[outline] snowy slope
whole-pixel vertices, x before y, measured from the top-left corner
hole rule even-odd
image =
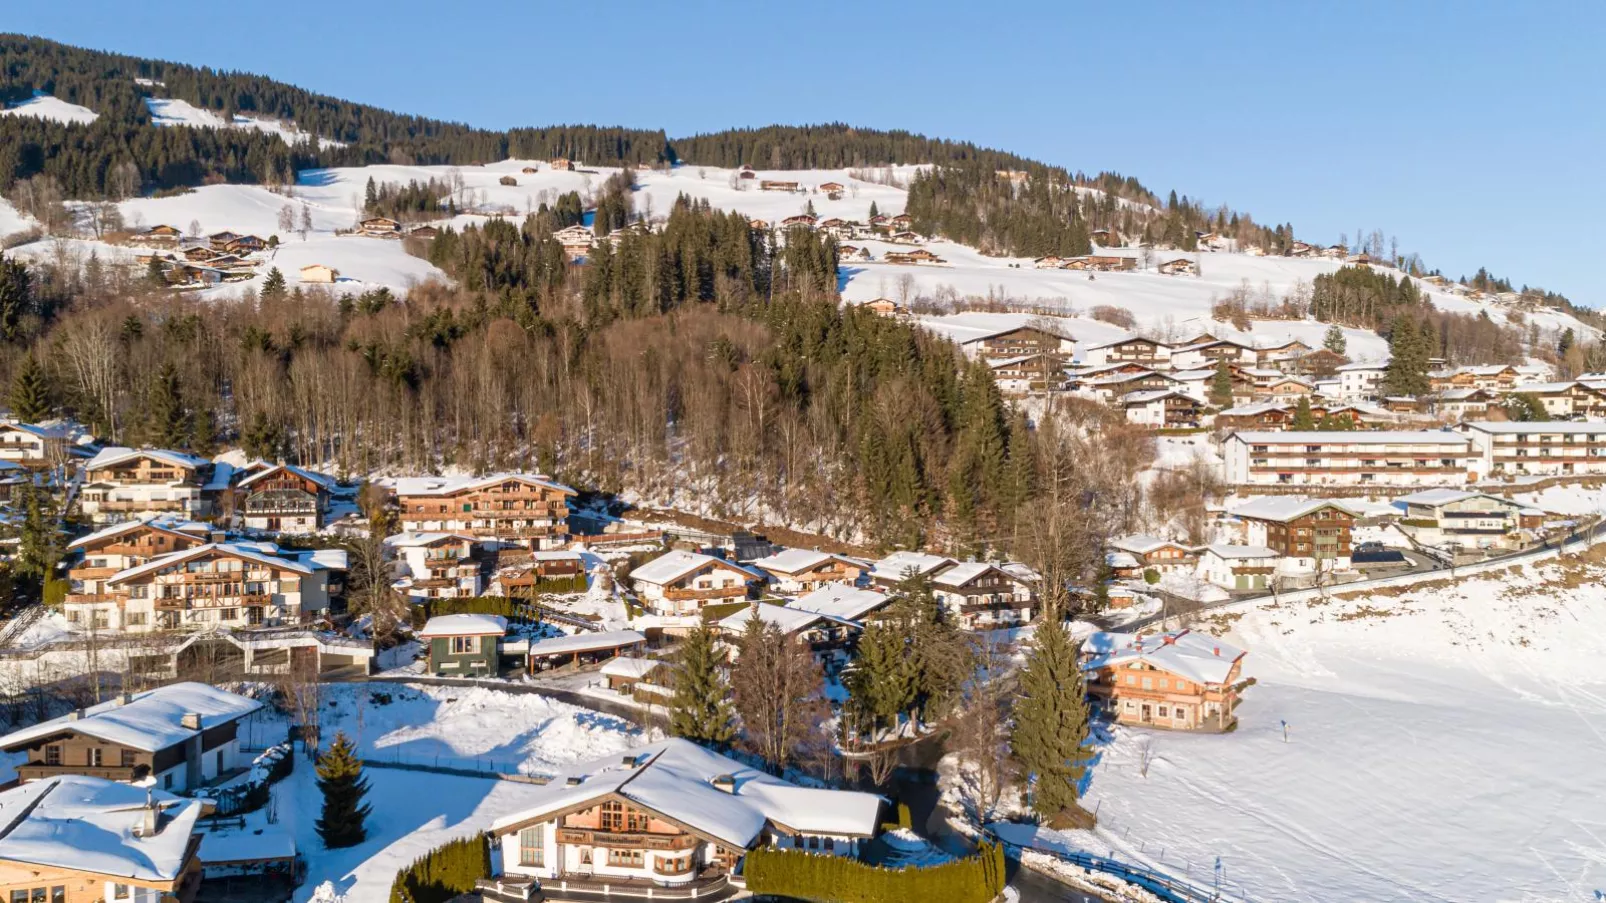
[[[0,116],[27,116],[54,120],[58,122],[88,124],[98,119],[98,113],[86,107],[68,102],[47,94],[37,94],[33,97],[0,111]]]
[[[252,117],[238,114],[227,120],[221,115],[213,111],[197,107],[181,99],[147,97],[146,103],[154,124],[160,126],[185,126],[211,128],[237,128],[254,129],[277,135],[288,144],[294,144],[307,139],[309,135],[277,119]],[[328,139],[318,139],[321,147],[339,147],[345,145]]]
[[[37,225],[36,221],[19,211],[7,200],[0,198],[0,238],[18,232],[24,231]]]
[[[1113,742],[1101,748],[1086,803],[1100,812],[1097,834],[1067,834],[1066,843],[1156,861],[1175,871],[1209,876],[1218,856],[1227,878],[1258,900],[1580,900],[1606,885],[1606,736],[1600,726],[1606,709],[1606,592],[1599,567],[1583,575],[1552,566],[1514,577],[1477,580],[1403,596],[1253,610],[1234,624],[1229,639],[1249,649],[1245,672],[1258,681],[1244,692],[1237,732],[1211,737],[1117,728]]]

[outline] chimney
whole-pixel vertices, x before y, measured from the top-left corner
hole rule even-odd
[[[69,713],[68,718],[69,721],[76,721],[82,719],[85,713],[84,709],[80,708]]]
[[[633,755],[627,755],[622,758],[622,764],[628,768],[633,768],[637,767],[637,758]]]
[[[735,788],[735,779],[733,775],[729,774],[722,774],[713,778],[711,782],[715,788],[729,794],[734,794]]]
[[[201,715],[198,713],[184,713],[181,718],[181,727],[191,730],[201,730]]]
[[[578,786],[583,782],[584,778],[581,776],[571,776],[566,779],[565,786]]]
[[[141,810],[141,819],[134,831],[136,837],[145,838],[154,836],[159,832],[160,808],[154,800],[152,790],[147,786],[147,799]]]
[[[1215,646],[1214,649],[1214,655],[1218,657],[1220,656],[1220,646]]]
[[[124,706],[133,701],[133,694],[126,692],[118,694],[115,698],[115,704],[119,707]]]

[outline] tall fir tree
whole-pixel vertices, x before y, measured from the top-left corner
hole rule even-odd
[[[906,641],[900,629],[885,620],[875,620],[868,623],[860,636],[856,654],[844,676],[849,695],[848,708],[859,730],[874,739],[879,737],[884,730],[896,726],[898,717],[908,709],[914,698],[913,682],[906,653]]]
[[[286,296],[286,280],[283,274],[277,267],[272,267],[266,277],[261,290],[261,294],[263,298],[278,299]]]
[[[1090,714],[1083,675],[1079,663],[1079,650],[1071,641],[1058,617],[1044,619],[1034,637],[1034,647],[1021,674],[1019,692],[1014,704],[1011,746],[1031,781],[1031,808],[1041,817],[1051,820],[1077,803],[1079,786],[1090,758]]]
[[[731,690],[725,672],[725,662],[716,647],[716,633],[710,625],[700,625],[688,634],[679,654],[679,667],[676,672],[674,693],[669,703],[670,732],[674,735],[712,746],[728,746],[736,736]]]
[[[1233,401],[1233,394],[1232,375],[1227,360],[1219,360],[1212,382],[1210,397],[1211,404],[1219,408],[1231,408]]]
[[[1301,396],[1296,406],[1290,429],[1297,431],[1313,431],[1317,429],[1317,425],[1312,410],[1310,401],[1308,396]]]
[[[146,430],[150,442],[154,445],[165,448],[178,448],[186,445],[190,437],[190,427],[177,369],[171,362],[166,362],[153,378],[148,398]]]
[[[1390,359],[1384,374],[1383,386],[1387,394],[1401,396],[1417,396],[1426,394],[1429,390],[1428,367],[1429,349],[1411,314],[1401,314],[1394,319],[1389,335]]]
[[[14,378],[9,398],[9,402],[13,415],[25,423],[38,423],[49,418],[52,414],[51,393],[47,375],[35,355],[29,354],[23,360]]]
[[[365,821],[372,808],[362,801],[369,787],[354,746],[342,731],[337,734],[330,748],[318,758],[316,769],[316,782],[323,796],[322,814],[314,826],[327,849],[351,847],[366,839]]]

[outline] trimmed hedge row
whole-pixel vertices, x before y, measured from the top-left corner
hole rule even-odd
[[[512,621],[522,621],[527,619],[527,604],[521,600],[497,596],[484,596],[464,599],[432,599],[412,606],[412,618],[415,629],[421,628],[430,617],[458,614],[476,614],[501,616]]]
[[[391,888],[390,903],[443,903],[461,894],[474,890],[477,880],[490,876],[492,863],[489,837],[481,834],[451,841],[430,851],[397,873]]]
[[[891,869],[869,865],[854,859],[799,851],[763,848],[747,853],[744,868],[748,889],[753,892],[830,903],[989,903],[1001,893],[1007,881],[1003,846],[983,843],[976,855],[934,866]]]

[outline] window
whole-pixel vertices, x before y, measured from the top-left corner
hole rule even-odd
[[[544,846],[541,826],[537,826],[522,829],[519,833],[519,862],[520,866],[539,867],[544,866]]]
[[[1152,679],[1149,677],[1142,677],[1141,687],[1146,690],[1153,689],[1152,684]]]
[[[120,755],[120,765],[125,768],[132,767],[136,764],[136,754],[133,750],[127,749],[122,749]]]
[[[45,764],[53,766],[58,766],[62,764],[62,747],[59,745],[51,745],[46,747],[45,752]]]
[[[478,637],[470,636],[461,636],[457,637],[452,637],[452,654],[466,654],[473,653],[478,651]]]
[[[643,852],[639,850],[613,849],[608,850],[608,864],[612,866],[640,868],[643,864]]]
[[[91,767],[100,767],[103,763],[103,750],[98,747],[88,749],[88,765]]]
[[[112,900],[126,900],[132,898],[130,886],[123,884],[114,884],[112,887]]]
[[[147,613],[143,612],[127,612],[125,615],[125,626],[145,626],[147,623]]]
[[[1157,712],[1158,716],[1163,718],[1168,716],[1168,706],[1164,705],[1159,705]]]
[[[1126,677],[1126,681],[1127,685],[1131,686],[1135,686],[1137,683],[1137,678],[1135,675],[1129,674]]]

